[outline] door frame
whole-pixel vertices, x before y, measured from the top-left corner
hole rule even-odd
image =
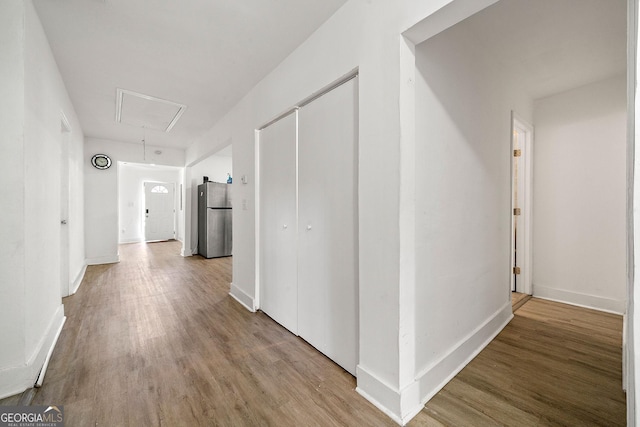
[[[71,126],[65,114],[61,111],[61,117],[60,138],[59,142],[60,146],[60,173],[59,177],[60,191],[60,272],[60,287],[61,299],[72,294],[72,285],[70,277],[70,232],[69,228],[70,204],[71,199],[70,194],[69,155],[69,137],[71,133]]]
[[[143,235],[144,237],[143,242],[149,243],[150,242],[165,241],[164,239],[160,240],[149,240],[147,237],[147,227],[146,214],[147,204],[146,185],[149,184],[164,185],[164,186],[173,188],[173,198],[172,202],[173,218],[172,222],[173,230],[173,239],[176,239],[177,229],[176,225],[177,221],[176,202],[176,183],[172,182],[147,181],[143,181],[143,196],[142,213],[143,219],[142,223],[143,229]]]
[[[523,220],[523,235],[524,246],[522,259],[520,276],[522,284],[516,291],[529,295],[533,295],[532,252],[532,197],[534,129],[532,125],[520,117],[516,112],[512,110],[511,114],[510,139],[510,198],[511,202],[510,217],[510,255],[509,278],[510,291],[514,287],[514,275],[512,269],[515,264],[514,230],[515,220],[514,209],[515,205],[514,194],[514,157],[515,135],[516,127],[525,131],[525,140],[520,143],[522,154],[522,163],[524,171],[519,178],[524,180],[524,207],[520,209]]]

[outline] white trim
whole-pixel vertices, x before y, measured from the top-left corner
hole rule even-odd
[[[169,125],[165,128],[164,132],[168,133],[174,126],[188,107],[184,104],[183,104],[152,96],[125,89],[117,88],[116,99],[116,114],[115,121],[121,124],[122,108],[123,99],[125,94],[144,99],[149,101],[158,102],[177,107],[178,111],[173,118]]]
[[[418,286],[416,278],[416,157],[416,87],[415,83],[417,70],[415,52],[415,45],[405,37],[401,37],[399,41],[400,61],[400,158],[399,225],[399,270],[398,303],[401,308],[401,314],[398,319],[399,347],[399,381],[398,386],[401,390],[406,387],[410,387],[415,381],[416,351],[416,290]],[[419,399],[415,403],[419,405]]]
[[[124,244],[141,243],[146,241],[140,238],[128,238],[126,239],[121,239],[118,244]]]
[[[400,392],[385,381],[379,378],[362,365],[356,366],[357,380],[357,386],[355,390],[366,399],[397,423],[403,425],[401,416],[399,415],[400,411]]]
[[[636,390],[638,383],[636,376],[637,367],[636,354],[637,345],[636,340],[638,325],[636,325],[636,316],[635,265],[637,265],[635,247],[636,234],[634,228],[639,226],[635,213],[637,198],[635,194],[637,190],[635,167],[637,160],[635,144],[636,140],[636,123],[638,112],[636,105],[638,98],[638,89],[637,85],[638,75],[638,16],[639,4],[638,0],[628,0],[627,5],[627,143],[627,211],[626,215],[627,225],[627,315],[622,323],[626,325],[626,341],[623,341],[623,350],[625,354],[623,369],[623,381],[626,386],[627,425],[631,427],[636,426],[636,412],[638,396]]]
[[[485,322],[456,344],[447,354],[418,373],[414,382],[401,390],[397,390],[384,381],[378,378],[361,365],[357,366],[357,386],[356,391],[400,425],[404,425],[422,410],[425,404],[436,394],[495,338],[513,318],[511,302],[509,301],[488,318]]]
[[[183,244],[180,254],[183,257],[188,257],[193,256],[193,254],[190,248],[187,248],[184,242],[182,242]]]
[[[176,182],[148,181],[143,181],[143,197],[142,201],[143,209],[141,213],[141,226],[143,229],[144,236],[142,242],[148,243],[175,240],[178,221],[177,210],[177,205]],[[172,210],[173,217],[172,226],[173,228],[171,236],[157,239],[148,239],[149,230],[148,229],[148,214],[145,215],[144,211],[148,209],[147,192],[147,187],[149,187],[149,194],[167,194],[171,193],[168,189],[171,188],[173,193]],[[158,186],[163,186],[167,188],[167,193],[155,193],[151,190]]]
[[[420,21],[412,25],[401,34],[416,45],[438,34],[499,1],[500,0],[454,0],[439,9]]]
[[[47,354],[43,365],[39,373],[34,386],[38,388],[42,386],[46,372],[50,359],[58,340],[64,325],[66,321],[66,316],[64,316],[61,323],[58,328],[52,343]]]
[[[260,160],[261,156],[260,149],[260,132],[262,131],[256,129],[254,132],[254,190],[254,201],[255,205],[254,214],[254,224],[255,248],[254,252],[255,266],[254,308],[259,309],[261,305],[261,283],[260,279],[261,275],[261,229],[260,225],[261,217],[261,194],[260,187],[261,183],[260,166]]]
[[[295,105],[281,113],[256,129],[258,131],[264,130],[264,129],[295,112],[299,109],[309,104],[324,95],[355,78],[357,78],[359,74],[359,69],[355,68],[344,75],[318,90],[302,100]]]
[[[81,284],[87,269],[87,265],[85,262],[71,285],[70,294],[71,295],[75,294],[79,288]]]
[[[603,297],[547,287],[536,284],[535,287],[534,297],[562,303],[601,311],[621,315],[625,313],[626,309],[626,300],[617,300]]]
[[[15,366],[0,370],[0,399],[18,394],[29,388],[33,387],[42,368],[48,353],[55,347],[58,333],[65,321],[64,308],[62,304],[60,304],[53,315],[46,331],[41,338],[35,350],[25,363],[18,366]]]
[[[499,309],[495,312],[482,324],[460,341],[444,356],[439,360],[421,371],[417,376],[417,381],[423,394],[421,404],[423,406],[427,402],[437,393],[489,344],[504,328],[513,318],[512,308],[510,299]]]
[[[524,253],[523,258],[518,264],[521,268],[521,278],[522,284],[519,284],[517,291],[529,295],[533,294],[532,283],[533,260],[532,253],[532,219],[533,210],[532,206],[533,180],[533,160],[534,138],[534,127],[515,112],[511,111],[511,150],[509,155],[511,156],[510,165],[511,175],[510,187],[511,195],[511,209],[509,213],[511,226],[510,239],[510,257],[511,263],[508,269],[509,276],[510,290],[513,286],[514,276],[511,269],[514,264],[514,235],[513,235],[515,216],[513,215],[514,201],[513,195],[514,169],[513,155],[514,145],[514,132],[517,127],[525,131],[525,140],[521,142],[520,147],[522,151],[522,166],[524,170],[520,177],[524,180],[524,192],[523,201],[524,207],[522,210],[523,226],[524,238],[523,236],[524,248],[518,252]]]
[[[230,285],[230,290],[229,295],[251,312],[256,312],[255,303],[253,298],[246,293],[241,289],[232,283]]]
[[[90,258],[86,260],[86,264],[89,265],[98,265],[107,264],[118,263],[120,262],[119,255],[112,255],[110,256],[106,256]]]

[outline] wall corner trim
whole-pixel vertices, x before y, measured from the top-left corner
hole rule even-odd
[[[422,392],[421,401],[421,407],[425,404],[436,394],[456,375],[482,351],[504,328],[513,318],[510,298],[503,306],[491,315],[488,319],[455,345],[439,360],[427,367],[417,374],[417,381]]]
[[[86,264],[89,265],[98,265],[107,264],[118,263],[120,262],[119,255],[114,255],[116,256],[105,256],[101,257],[89,258],[86,260]]]
[[[44,333],[37,347],[33,353],[24,364],[0,370],[0,399],[21,393],[25,390],[34,386],[36,381],[48,355],[56,345],[59,334],[65,322],[64,308],[61,303],[53,315],[48,328]]]
[[[356,391],[398,424],[404,426],[423,409],[424,405],[491,342],[513,318],[511,303],[509,300],[482,324],[451,348],[446,355],[417,374],[415,381],[401,390],[394,388],[361,365],[357,366],[357,386]]]
[[[83,280],[87,267],[87,263],[86,260],[73,282],[71,290],[70,295],[74,295],[78,290]]]
[[[562,303],[586,308],[614,314],[621,315],[626,312],[626,301],[597,296],[544,286],[535,283],[534,288],[534,297]]]
[[[248,311],[252,312],[256,312],[255,306],[254,299],[242,290],[232,283],[231,282],[229,295],[238,302],[245,307]]]

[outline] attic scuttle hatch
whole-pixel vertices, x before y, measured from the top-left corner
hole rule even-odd
[[[137,127],[165,132],[169,132],[175,125],[186,109],[186,105],[120,88],[117,88],[116,109],[116,115],[115,119],[117,123],[121,123]]]

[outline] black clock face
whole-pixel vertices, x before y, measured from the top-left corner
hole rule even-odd
[[[97,154],[92,157],[91,161],[92,165],[98,169],[104,170],[105,169],[109,168],[111,165],[111,160],[107,155],[103,154]]]

